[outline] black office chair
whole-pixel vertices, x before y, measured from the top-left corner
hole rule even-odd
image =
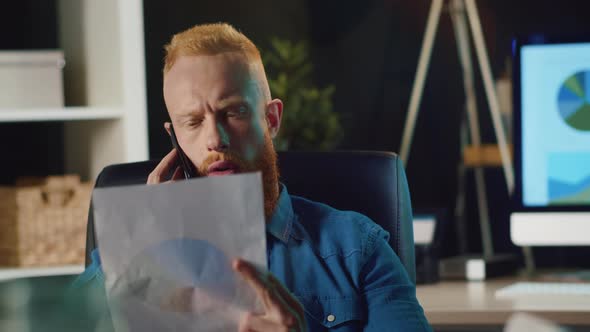
[[[279,152],[278,157],[281,180],[287,187],[290,194],[304,197],[327,204],[338,209],[355,211],[366,215],[390,233],[389,243],[401,260],[411,279],[415,283],[415,265],[412,214],[410,198],[407,181],[401,160],[394,153],[382,152],[339,151],[337,152]],[[146,183],[149,174],[159,162],[159,160],[114,165],[104,168],[96,180],[96,188]],[[96,246],[93,221],[92,204],[88,220],[86,254],[86,264],[89,264],[90,253]]]

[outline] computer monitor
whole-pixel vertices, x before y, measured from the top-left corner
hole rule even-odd
[[[542,35],[534,35],[515,39],[513,45],[514,73],[513,77],[514,97],[514,135],[515,185],[513,210],[511,214],[511,239],[515,244],[523,246],[590,246],[590,38],[559,38]]]

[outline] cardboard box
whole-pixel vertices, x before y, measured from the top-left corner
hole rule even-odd
[[[0,110],[11,110],[25,108],[64,107],[63,78],[62,71],[65,64],[63,52],[58,50],[30,50],[25,51],[0,51]]]

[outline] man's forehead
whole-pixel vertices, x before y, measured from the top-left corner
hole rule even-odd
[[[175,62],[168,73],[165,74],[164,80],[174,80],[178,78],[188,78],[196,80],[201,80],[222,79],[226,81],[235,81],[239,82],[249,79],[252,74],[252,64],[242,54],[234,52],[228,52],[212,55],[180,56]]]
[[[210,102],[224,101],[228,99],[234,100],[238,97],[248,98],[253,93],[257,93],[258,82],[251,74],[251,65],[244,57],[237,53],[224,53],[216,55],[180,56],[164,78],[164,95],[167,103],[174,108],[180,107],[178,103],[183,104],[188,103],[187,99],[193,99],[206,100]]]

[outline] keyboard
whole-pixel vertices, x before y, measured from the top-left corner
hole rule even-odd
[[[516,298],[530,296],[590,296],[590,283],[573,283],[551,282],[517,282],[513,284],[496,290],[495,295],[496,298]]]

